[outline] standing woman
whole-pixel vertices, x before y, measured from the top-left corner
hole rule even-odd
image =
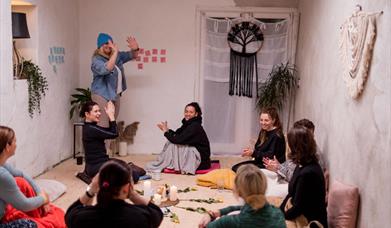
[[[109,100],[115,103],[116,110],[115,111],[115,117],[118,116],[120,105],[120,97],[123,91],[127,90],[127,87],[123,64],[135,58],[138,56],[139,46],[134,37],[127,37],[127,43],[130,50],[125,52],[119,50],[117,46],[113,41],[112,37],[105,33],[99,33],[97,40],[97,48],[93,54],[91,68],[93,75],[93,79],[91,87],[92,96],[92,100],[99,104],[100,108],[103,109]],[[109,117],[104,113],[102,113],[101,120],[98,126],[109,127]]]
[[[322,168],[320,167],[316,153],[316,143],[311,131],[303,127],[293,127],[288,134],[288,144],[291,150],[290,157],[297,166],[289,183],[288,194],[279,208],[284,211],[286,220],[294,220],[302,215],[306,218],[308,222],[315,220],[321,223],[326,228],[327,228],[327,215],[325,199],[326,192],[325,187],[325,182]]]
[[[0,209],[0,227],[5,228],[32,227],[51,227],[58,228],[65,227],[64,216],[64,212],[50,203],[48,195],[37,186],[31,177],[25,175],[20,171],[7,164],[7,160],[15,154],[16,146],[16,137],[14,131],[8,127],[0,125]]]
[[[246,161],[237,164],[232,167],[232,170],[235,172],[241,165],[246,164],[254,164],[260,168],[265,168],[262,160],[267,157],[271,159],[275,156],[280,163],[282,163],[286,160],[285,155],[286,145],[284,136],[282,130],[282,126],[276,109],[272,107],[261,110],[259,121],[261,129],[259,136],[254,147],[254,149],[246,148],[242,151],[242,156],[246,156],[254,158],[254,160]]]
[[[205,169],[209,169],[211,165],[210,156],[210,144],[206,133],[202,126],[202,112],[198,102],[193,102],[185,105],[184,116],[182,120],[182,126],[175,131],[169,129],[166,121],[158,124],[159,129],[163,132],[168,141],[164,146],[162,153],[159,156],[157,161],[147,164],[146,169],[150,171],[157,170],[161,170],[165,168],[170,168],[185,174],[195,174],[196,170]]]
[[[163,218],[163,214],[160,208],[141,196],[134,190],[133,185],[131,170],[129,166],[122,160],[112,159],[103,165],[98,175],[95,176],[85,192],[68,208],[65,217],[66,223],[69,228],[106,227],[137,227],[154,228],[159,226]],[[92,205],[95,195],[97,195],[97,205]],[[126,202],[128,198],[133,204]]]

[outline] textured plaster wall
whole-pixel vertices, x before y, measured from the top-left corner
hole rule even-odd
[[[78,9],[76,0],[64,1],[48,1],[42,0],[30,1],[36,7],[28,9],[31,41],[18,40],[22,52],[40,66],[43,74],[47,78],[49,86],[46,96],[42,99],[41,107],[42,113],[37,115],[32,119],[28,116],[27,108],[28,103],[27,84],[26,80],[13,80],[12,71],[12,53],[11,4],[9,0],[2,0],[0,4],[1,15],[0,40],[1,38],[0,63],[0,124],[10,126],[16,131],[17,139],[17,150],[15,155],[11,160],[17,167],[34,176],[39,174],[72,154],[72,126],[68,116],[69,108],[69,95],[78,82]],[[65,63],[57,65],[57,73],[54,73],[52,66],[49,62],[48,57],[52,46],[65,47]],[[25,11],[25,7],[16,7],[16,11]]]
[[[141,121],[133,145],[128,146],[128,151],[134,153],[145,153],[158,152],[162,149],[165,139],[162,133],[156,126],[157,122],[167,120],[170,127],[174,129],[180,126],[183,113],[184,106],[195,99],[194,87],[196,78],[196,6],[234,6],[233,1],[227,0],[210,1],[206,0],[191,0],[187,1],[177,0],[158,1],[144,0],[126,1],[114,0],[109,3],[111,7],[107,8],[107,1],[99,0],[83,0],[79,2],[80,20],[80,85],[84,87],[90,87],[92,76],[90,68],[92,54],[96,46],[96,37],[99,32],[106,32],[111,34],[121,50],[127,50],[125,39],[129,35],[135,36],[142,48],[150,49],[155,48],[167,50],[167,63],[145,64],[143,70],[138,70],[135,62],[125,64],[125,71],[128,87],[121,99],[121,108],[118,120],[123,120],[128,124],[134,121]]]
[[[339,180],[359,187],[361,196],[360,210],[358,222],[358,227],[366,228],[373,227],[388,227],[391,222],[391,194],[391,171],[391,97],[390,93],[391,89],[390,50],[391,31],[390,0],[372,1],[368,0],[356,1],[347,1],[329,0],[325,1],[299,0],[299,10],[301,14],[297,58],[297,63],[301,79],[300,86],[296,99],[295,119],[306,117],[314,121],[316,128],[315,132],[318,144],[327,157],[329,163],[332,180]],[[347,87],[342,79],[343,65],[339,57],[338,47],[340,38],[339,26],[352,14],[356,4],[362,4],[363,10],[371,12],[384,10],[384,14],[377,19],[377,38],[374,50],[370,74],[363,93],[359,99],[355,100],[348,95]]]

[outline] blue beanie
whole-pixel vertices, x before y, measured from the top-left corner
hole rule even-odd
[[[112,37],[109,35],[105,33],[99,33],[97,40],[97,48],[99,48],[104,44],[108,42],[109,40],[113,41]]]

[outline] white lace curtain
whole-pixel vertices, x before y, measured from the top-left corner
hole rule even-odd
[[[228,94],[229,86],[230,50],[227,41],[227,35],[231,27],[233,21],[224,19],[205,18],[202,34],[204,42],[202,46],[203,52],[202,64],[204,109],[207,110],[204,115],[204,125],[212,145],[212,150],[215,153],[238,153],[241,147],[248,143],[249,137],[253,137],[257,135],[259,129],[258,118],[258,114],[255,107],[256,96],[255,91],[255,76],[254,80],[253,98],[230,96]],[[264,35],[264,40],[263,45],[257,55],[258,62],[257,65],[259,77],[259,82],[263,82],[268,76],[273,66],[288,61],[288,32],[289,20],[287,19],[274,23],[265,23],[254,19],[252,22],[259,25]],[[217,144],[226,144],[226,147],[213,148]]]

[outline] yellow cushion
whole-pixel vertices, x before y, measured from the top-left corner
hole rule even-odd
[[[206,187],[217,188],[217,184],[218,180],[223,180],[224,182],[224,188],[226,189],[230,189],[232,190],[234,186],[234,181],[236,174],[230,169],[217,169],[205,174],[197,176],[197,185],[203,186]]]

